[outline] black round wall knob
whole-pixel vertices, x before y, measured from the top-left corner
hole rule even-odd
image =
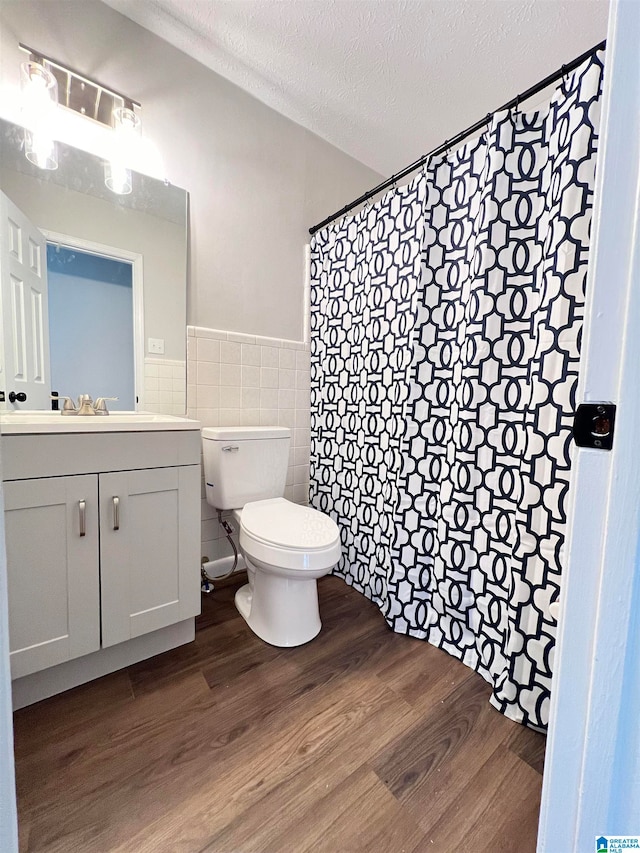
[[[18,402],[22,403],[26,401],[27,397],[26,393],[22,392],[17,392],[11,391],[8,396],[9,402],[13,403],[17,401]]]

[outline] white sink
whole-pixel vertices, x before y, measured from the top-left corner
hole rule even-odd
[[[59,412],[47,411],[15,411],[7,413],[0,413],[0,434],[20,434],[82,432],[123,432],[193,430],[201,428],[199,421],[177,416],[143,412],[114,412],[106,416],[95,416],[63,415]]]

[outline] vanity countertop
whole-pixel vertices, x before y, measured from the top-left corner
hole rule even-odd
[[[106,416],[93,416],[63,415],[59,412],[45,411],[16,411],[0,413],[0,433],[4,435],[69,433],[173,431],[182,430],[200,430],[199,421],[182,417],[162,414],[142,412],[113,412]]]

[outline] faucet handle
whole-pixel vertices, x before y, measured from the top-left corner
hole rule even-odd
[[[62,400],[63,404],[61,414],[77,414],[77,410],[74,401],[70,397],[51,394],[50,396],[52,400]]]
[[[106,403],[108,401],[117,401],[120,399],[117,397],[98,397],[93,407],[96,414],[100,414],[107,415],[109,414]]]

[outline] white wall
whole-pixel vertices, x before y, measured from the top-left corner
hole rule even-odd
[[[19,40],[142,102],[143,134],[158,146],[168,180],[190,191],[191,236],[188,322],[194,325],[297,340],[302,339],[302,310],[304,267],[303,246],[308,238],[307,228],[379,181],[379,175],[258,101],[142,28],[95,0],[47,0],[39,2],[3,0],[0,11],[0,104],[15,101],[19,62],[25,57],[16,47]]]

